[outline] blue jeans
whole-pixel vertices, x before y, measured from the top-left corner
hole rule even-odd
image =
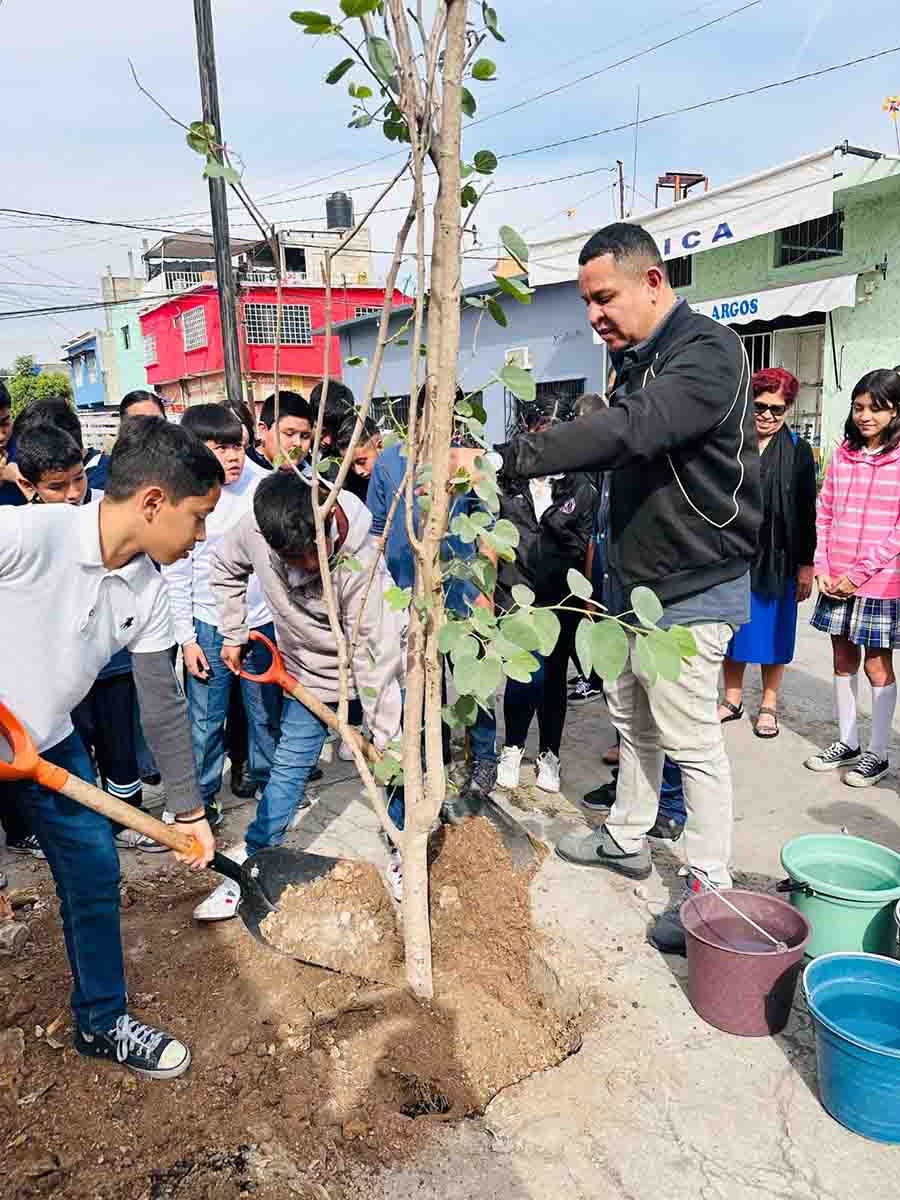
[[[32,782],[21,788],[31,827],[45,854],[56,884],[66,945],[74,983],[71,1000],[76,1025],[86,1033],[108,1032],[126,1011],[126,993],[119,919],[119,861],[110,821],[94,811]],[[44,758],[82,779],[94,783],[93,766],[78,735],[74,733],[42,754]]]
[[[196,620],[197,640],[209,664],[210,671],[207,681],[202,681],[187,675],[187,696],[194,756],[202,799],[207,804],[221,789],[225,755],[225,724],[234,677],[221,659],[222,635],[214,626]],[[249,779],[263,787],[269,776],[279,735],[282,703],[282,692],[275,684],[259,685],[242,678],[240,683],[249,729]],[[262,673],[268,664],[268,652],[259,642],[252,642],[243,663],[251,673]],[[259,628],[261,632],[274,641],[274,626],[270,623]]]
[[[251,854],[263,848],[281,844],[292,819],[304,796],[307,779],[317,763],[328,732],[328,727],[300,702],[286,696],[283,700],[280,736],[276,746],[268,780],[258,803],[256,815],[245,836],[247,850]]]

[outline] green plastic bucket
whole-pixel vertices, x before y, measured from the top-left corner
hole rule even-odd
[[[897,935],[892,909],[900,898],[900,854],[871,841],[851,836],[810,834],[798,837],[786,843],[781,852],[781,862],[790,878],[779,885],[777,890],[790,893],[791,902],[809,920],[813,933],[806,952],[811,959],[824,954],[863,952],[895,957]]]

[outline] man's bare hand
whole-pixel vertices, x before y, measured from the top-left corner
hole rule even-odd
[[[211,861],[216,850],[215,838],[209,825],[205,819],[192,823],[188,823],[188,819],[202,816],[205,810],[200,808],[188,813],[178,815],[186,819],[182,821],[176,820],[176,827],[181,833],[186,833],[195,839],[195,846],[191,853],[174,852],[179,861],[189,866],[194,870],[201,870],[208,866]]]
[[[232,673],[239,676],[242,668],[242,662],[244,650],[244,646],[230,645],[223,645],[221,652],[221,659]]]
[[[204,652],[197,642],[184,645],[182,650],[185,666],[190,675],[202,681],[208,680],[210,673],[210,667]]]

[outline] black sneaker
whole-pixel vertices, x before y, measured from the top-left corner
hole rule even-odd
[[[45,855],[41,848],[36,835],[33,834],[17,840],[11,840],[7,839],[7,849],[14,852],[29,855],[38,859],[44,859]]]
[[[602,689],[593,685],[589,680],[580,678],[568,693],[568,704],[575,706],[583,705],[602,697],[603,693]]]
[[[803,764],[806,768],[816,772],[824,772],[845,767],[853,766],[860,762],[862,755],[859,748],[854,749],[839,740],[834,742],[825,750],[808,758]]]
[[[259,789],[258,785],[247,776],[242,768],[232,765],[230,790],[235,797],[244,800],[250,800],[255,798]]]
[[[90,1034],[77,1030],[73,1042],[75,1049],[83,1056],[116,1061],[139,1074],[155,1078],[170,1079],[178,1077],[188,1069],[192,1057],[187,1046],[165,1031],[146,1025],[124,1014],[106,1034]]]
[[[614,781],[603,785],[585,794],[581,801],[582,806],[590,811],[607,811],[611,809],[616,799],[616,785]]]
[[[316,765],[308,776],[307,782],[317,782],[323,778],[323,770]]]
[[[647,933],[648,940],[656,949],[665,954],[686,956],[686,936],[681,917],[681,908],[686,900],[699,893],[709,890],[708,886],[690,874],[683,891],[672,904],[656,918]]]
[[[859,788],[873,786],[886,776],[890,768],[888,759],[880,759],[874,752],[868,751],[860,757],[858,764],[844,777],[844,783],[850,786]]]
[[[221,826],[224,820],[224,813],[222,803],[216,796],[205,803],[205,810],[207,821],[211,830],[215,831]]]
[[[671,818],[666,818],[658,815],[655,824],[646,834],[647,838],[651,840],[661,840],[675,842],[682,836],[684,829],[684,824],[678,822]]]

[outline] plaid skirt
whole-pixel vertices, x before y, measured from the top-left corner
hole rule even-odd
[[[854,644],[875,649],[890,649],[900,646],[900,600],[871,598],[855,596],[844,600],[835,600],[820,594],[810,624],[822,632],[847,638]]]

